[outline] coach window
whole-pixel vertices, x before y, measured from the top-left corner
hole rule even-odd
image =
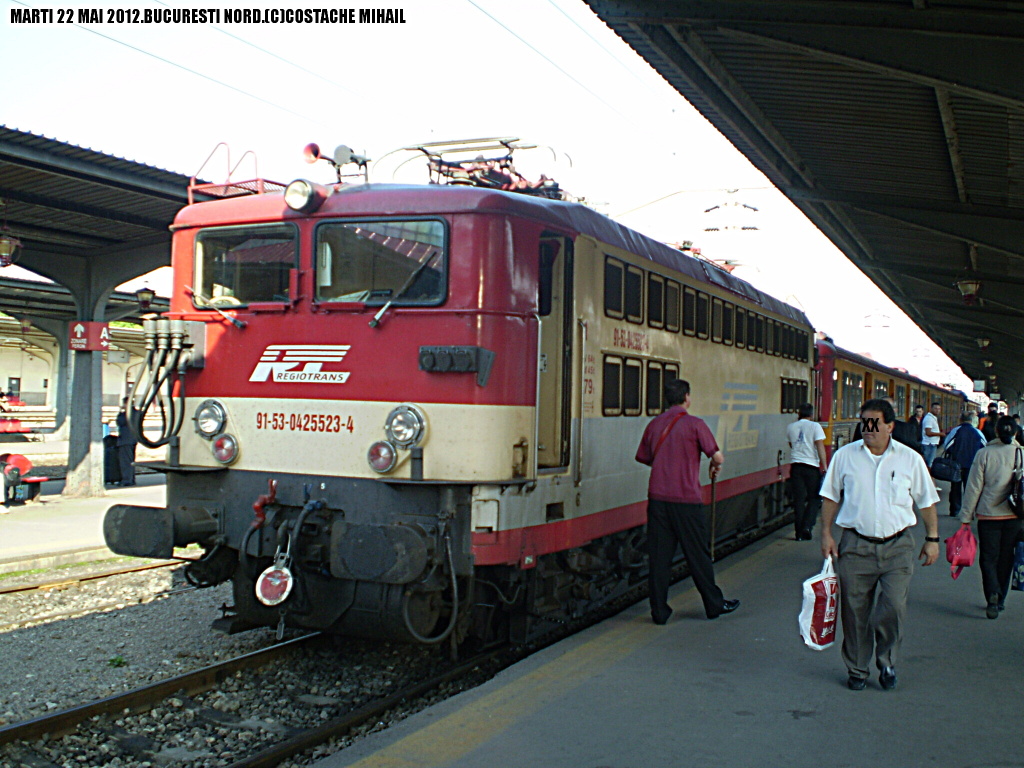
[[[776,356],[780,356],[782,353],[782,324],[776,321],[774,325],[772,345],[772,353]]]
[[[604,272],[604,305],[606,315],[615,318],[622,318],[624,313],[623,296],[623,263],[616,259],[606,256]]]
[[[904,385],[897,385],[895,388],[895,407],[897,418],[901,420],[906,419],[906,396],[907,390]]]
[[[298,267],[298,244],[296,227],[290,223],[257,226],[212,228],[201,230],[195,239],[195,285],[199,287],[191,300],[199,310],[209,306],[227,307],[264,302],[289,302],[298,297],[290,296],[291,272]]]
[[[644,273],[641,269],[627,265],[626,270],[624,292],[625,313],[627,321],[633,323],[643,323],[643,295]]]
[[[683,332],[687,335],[695,335],[697,326],[697,302],[696,291],[688,287],[684,287],[683,316]]]
[[[713,342],[721,343],[723,335],[722,327],[723,323],[723,304],[722,300],[716,297],[712,297],[712,311],[711,336]]]
[[[436,305],[442,303],[446,294],[445,224],[435,220],[387,220],[360,222],[328,222],[317,227],[317,243],[316,300],[320,302],[353,302],[382,305],[389,302],[399,305]]]
[[[636,416],[642,413],[642,361],[626,357],[623,373],[622,398],[623,412],[628,416]]]
[[[678,364],[674,363],[666,363],[663,367],[663,371],[664,381],[666,382],[680,377],[680,369]]]
[[[651,327],[660,328],[664,327],[665,323],[665,311],[664,294],[665,282],[664,278],[653,273],[648,273],[648,322]]]
[[[724,302],[723,306],[722,335],[722,340],[724,344],[729,345],[733,344],[734,310],[734,305],[729,302]]]
[[[746,348],[750,351],[757,351],[757,316],[753,311],[749,311],[747,315],[747,323]]]
[[[666,330],[674,332],[679,332],[680,328],[680,292],[681,288],[679,283],[668,279],[665,286],[665,326]]]
[[[774,319],[766,318],[766,324],[764,341],[765,353],[768,354],[772,354],[774,350],[774,331],[776,327]]]
[[[621,381],[622,377],[622,359],[614,356],[605,356],[603,364],[602,393],[602,408],[604,416],[614,416],[621,415],[622,411]]]
[[[698,338],[707,339],[709,336],[709,296],[702,292],[698,291],[696,295],[696,309],[697,313],[696,322],[696,334]]]
[[[646,409],[647,415],[656,415],[661,413],[663,409],[662,404],[663,384],[663,380],[662,376],[663,372],[662,364],[658,362],[650,361],[647,364]]]
[[[741,349],[745,347],[746,331],[747,314],[745,309],[737,307],[735,311],[736,312],[735,333],[735,346]]]
[[[876,381],[875,386],[875,391],[873,395],[874,398],[883,398],[888,396],[888,380]]]
[[[756,318],[756,347],[758,352],[764,352],[766,349],[766,317],[759,315]]]

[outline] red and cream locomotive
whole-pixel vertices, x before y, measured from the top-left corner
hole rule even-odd
[[[714,535],[718,542],[754,534],[781,517],[786,425],[810,394],[813,333],[804,314],[710,264],[634,232],[580,204],[549,199],[550,185],[513,192],[456,184],[406,185],[293,182],[285,188],[258,180],[249,184],[196,187],[196,192],[223,196],[184,207],[173,223],[174,289],[169,313],[147,324],[149,374],[133,395],[141,414],[160,406],[166,413],[167,508],[112,506],[104,523],[109,546],[120,554],[167,557],[175,546],[200,543],[206,555],[188,567],[191,580],[204,585],[233,580],[235,604],[220,627],[291,626],[425,642],[506,636],[522,639],[547,621],[563,621],[642,577],[647,469],[632,458],[648,419],[662,410],[662,381],[679,376],[692,382],[693,412],[707,420],[727,457],[717,484]]]

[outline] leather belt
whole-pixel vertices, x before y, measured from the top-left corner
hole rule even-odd
[[[852,531],[858,538],[862,539],[874,544],[883,544],[898,539],[906,533],[907,529],[904,529],[888,537],[878,538],[880,537],[872,537],[864,535],[855,529],[847,529]]]

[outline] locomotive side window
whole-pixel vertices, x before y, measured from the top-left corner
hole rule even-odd
[[[757,330],[758,326],[756,313],[750,311],[747,315],[747,325],[746,346],[749,351],[757,351],[758,344],[757,341]]]
[[[290,270],[298,267],[297,230],[292,224],[267,226],[231,227],[204,229],[197,234],[195,245],[195,283],[199,290],[192,300],[199,309],[205,306],[234,306],[257,302],[287,302],[291,300],[289,294]]]
[[[762,352],[766,350],[766,317],[758,315],[756,318],[756,348],[758,352]]]
[[[776,324],[774,320],[770,318],[764,318],[766,325],[764,339],[764,350],[766,354],[773,354],[776,350],[774,346]]]
[[[602,389],[602,411],[605,416],[621,415],[622,411],[621,383],[622,375],[622,359],[617,357],[605,356],[603,364]]]
[[[722,338],[723,343],[727,345],[733,344],[734,310],[734,305],[729,302],[724,302],[723,307]]]
[[[604,303],[606,315],[615,318],[622,318],[624,314],[623,291],[623,262],[606,256],[604,272]]]
[[[779,356],[782,354],[782,324],[778,322],[775,322],[772,334],[772,354]]]
[[[628,265],[626,269],[624,292],[625,304],[625,313],[627,321],[634,323],[642,323],[644,318],[643,311],[643,293],[644,273],[641,269]]]
[[[648,322],[651,327],[662,328],[665,323],[665,291],[664,293],[665,282],[664,278],[653,273],[648,273]]]
[[[383,304],[392,300],[396,305],[432,305],[442,303],[446,293],[446,268],[445,228],[443,222],[432,220],[388,220],[367,222],[325,223],[317,228],[316,300],[322,302],[360,302],[368,304]]]
[[[663,380],[662,375],[663,371],[661,362],[648,361],[647,367],[646,408],[647,415],[659,415],[662,411]]]
[[[671,280],[667,280],[665,288],[665,328],[670,331],[675,332],[679,332],[680,328],[680,283]]]
[[[642,413],[642,362],[627,357],[623,371],[623,410],[626,416],[636,416]]]
[[[712,310],[711,333],[712,341],[721,343],[723,339],[723,332],[722,328],[723,322],[723,303],[721,299],[714,297],[712,299]]]
[[[735,338],[735,346],[741,349],[745,347],[746,331],[747,317],[747,313],[745,309],[738,307],[736,309]]]

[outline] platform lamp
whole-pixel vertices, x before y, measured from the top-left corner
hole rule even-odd
[[[142,311],[148,310],[156,296],[155,291],[147,286],[144,286],[136,291],[136,298],[139,306]]]
[[[978,300],[978,295],[982,285],[980,280],[970,277],[966,277],[956,281],[955,285],[959,290],[965,305],[970,306],[976,305]]]
[[[983,350],[988,348],[991,342],[990,338],[984,337],[979,337],[975,339],[975,340],[979,348]]]
[[[983,366],[987,369],[988,369],[992,368],[994,364],[993,361],[989,360],[983,360]]]
[[[12,235],[7,225],[6,208],[6,201],[0,200],[0,207],[4,207],[4,218],[2,226],[0,226],[0,268],[9,266],[15,262],[17,258],[16,254],[18,249],[22,244],[20,240]]]

